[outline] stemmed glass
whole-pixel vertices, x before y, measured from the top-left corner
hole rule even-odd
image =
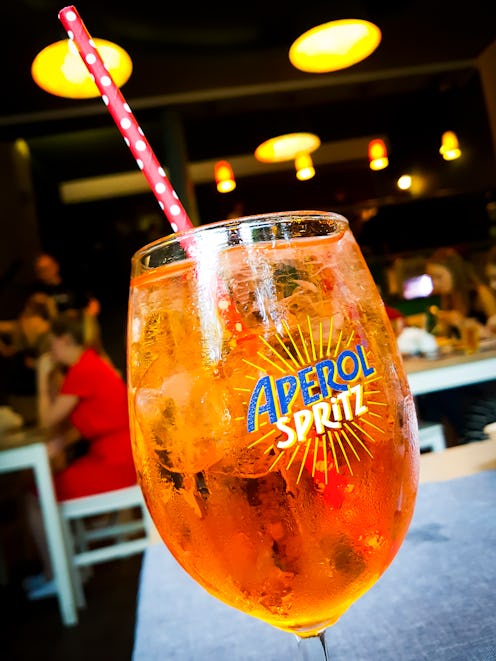
[[[186,572],[210,593],[232,607],[296,635],[303,659],[327,659],[324,632],[381,577],[401,547],[413,514],[418,482],[418,445],[415,409],[397,346],[381,297],[345,218],[330,212],[299,211],[266,214],[216,223],[166,237],[140,249],[133,257],[128,326],[128,384],[133,448],[138,478],[154,523],[167,547]]]

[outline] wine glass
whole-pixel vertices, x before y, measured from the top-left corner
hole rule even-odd
[[[385,307],[345,217],[331,212],[301,211],[264,214],[216,223],[159,239],[133,255],[128,324],[128,382],[133,448],[139,483],[158,532],[178,563],[207,591],[230,606],[297,636],[303,659],[327,659],[324,632],[382,576],[402,544],[413,514],[418,482],[418,445],[415,407]]]

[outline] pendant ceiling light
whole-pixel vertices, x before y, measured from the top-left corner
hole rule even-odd
[[[297,156],[295,160],[296,177],[301,181],[305,181],[313,178],[315,174],[315,170],[312,159],[310,154],[302,154]]]
[[[369,142],[368,151],[369,165],[370,169],[377,171],[386,168],[389,163],[387,149],[384,140],[380,139],[374,139]]]
[[[257,147],[254,154],[256,159],[264,163],[273,163],[294,160],[302,154],[309,154],[314,151],[320,146],[321,142],[319,137],[311,133],[302,132],[286,134],[274,137],[264,142]]]
[[[312,73],[323,73],[335,71],[349,67],[367,58],[380,44],[382,37],[381,31],[375,24],[365,20],[357,19],[341,19],[317,26],[305,32],[292,43],[289,52],[289,58],[294,67],[302,71]]]
[[[399,177],[397,181],[397,187],[401,190],[410,190],[412,186],[412,176],[408,174],[404,174]]]
[[[217,189],[219,193],[226,193],[230,192],[236,188],[236,184],[232,167],[228,161],[223,160],[216,163],[214,167],[214,172]]]
[[[442,134],[441,146],[439,150],[444,160],[455,160],[461,156],[461,150],[459,146],[459,142],[456,134],[452,131],[447,131]]]
[[[47,46],[36,56],[32,64],[31,71],[34,81],[44,90],[57,96],[75,99],[101,97],[100,93],[81,58],[72,40],[66,39]],[[132,72],[132,60],[123,48],[113,43],[105,40],[95,38],[93,41],[115,83],[120,87],[126,83]]]

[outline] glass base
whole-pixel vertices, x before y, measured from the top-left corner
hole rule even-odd
[[[304,638],[297,636],[300,655],[302,661],[328,661],[329,657],[328,657],[325,639],[325,631],[324,631],[317,635]]]

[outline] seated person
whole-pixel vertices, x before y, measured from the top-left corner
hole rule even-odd
[[[460,336],[460,326],[464,318],[473,317],[479,320],[481,337],[485,335],[484,328],[489,317],[496,313],[496,300],[489,288],[477,276],[471,264],[464,259],[453,247],[438,248],[426,261],[426,273],[431,277],[433,285],[433,293],[440,296],[440,306],[436,313],[439,334]]]
[[[493,245],[487,253],[484,268],[484,274],[486,278],[487,284],[493,296],[496,308],[496,245]],[[488,318],[486,325],[491,335],[496,335],[496,310]]]
[[[91,294],[80,287],[67,284],[62,277],[59,263],[52,255],[45,253],[41,253],[35,258],[34,267],[36,279],[32,289],[37,292],[42,292],[49,296],[53,306],[52,311],[54,315],[70,310],[80,310],[87,309],[90,314],[97,315],[99,312],[99,303]]]
[[[440,306],[436,313],[436,328],[439,333],[449,337],[461,337],[460,328],[464,319],[472,317],[479,321],[479,337],[488,337],[487,322],[496,311],[496,301],[489,288],[477,276],[474,269],[455,249],[449,247],[436,250],[427,261],[426,271],[433,281],[434,292],[440,296]],[[484,439],[483,427],[492,420],[480,414],[480,403],[484,401],[490,403],[496,398],[496,380],[450,389],[421,395],[416,398],[419,415],[425,420],[442,422],[448,446]]]
[[[54,484],[58,501],[109,491],[136,484],[136,473],[133,460],[130,438],[126,384],[116,370],[93,348],[85,343],[84,322],[81,314],[66,313],[53,320],[50,335],[50,351],[40,357],[38,364],[38,399],[40,424],[49,434],[48,447],[49,456],[55,461],[77,437],[85,439],[88,447],[87,452],[57,470],[58,464],[54,466]],[[29,519],[43,567],[43,575],[27,582],[29,598],[36,599],[55,594],[53,580],[39,506],[34,494],[29,494],[28,509]],[[53,368],[62,369],[58,390],[53,394]],[[78,434],[66,433],[77,429]]]
[[[0,321],[0,348],[1,366],[6,389],[9,395],[20,396],[36,396],[36,362],[39,356],[48,349],[48,336],[50,328],[50,305],[47,295],[40,293],[34,293],[29,296],[18,317],[12,320]]]
[[[475,397],[469,408],[465,417],[464,442],[480,441],[486,439],[486,435],[484,431],[485,426],[496,421],[496,382],[489,382],[489,383],[477,397]],[[496,244],[487,252],[484,268],[484,273],[487,284],[492,293],[496,306]],[[496,337],[496,313],[494,313],[487,318],[486,326],[490,337]]]
[[[35,258],[34,267],[36,279],[32,287],[33,292],[41,292],[49,297],[52,317],[69,310],[76,311],[83,311],[86,327],[86,333],[88,337],[92,336],[92,341],[95,346],[99,344],[100,351],[103,351],[99,320],[100,308],[100,303],[94,295],[76,284],[68,284],[62,276],[60,265],[57,259],[48,253],[41,253]]]

